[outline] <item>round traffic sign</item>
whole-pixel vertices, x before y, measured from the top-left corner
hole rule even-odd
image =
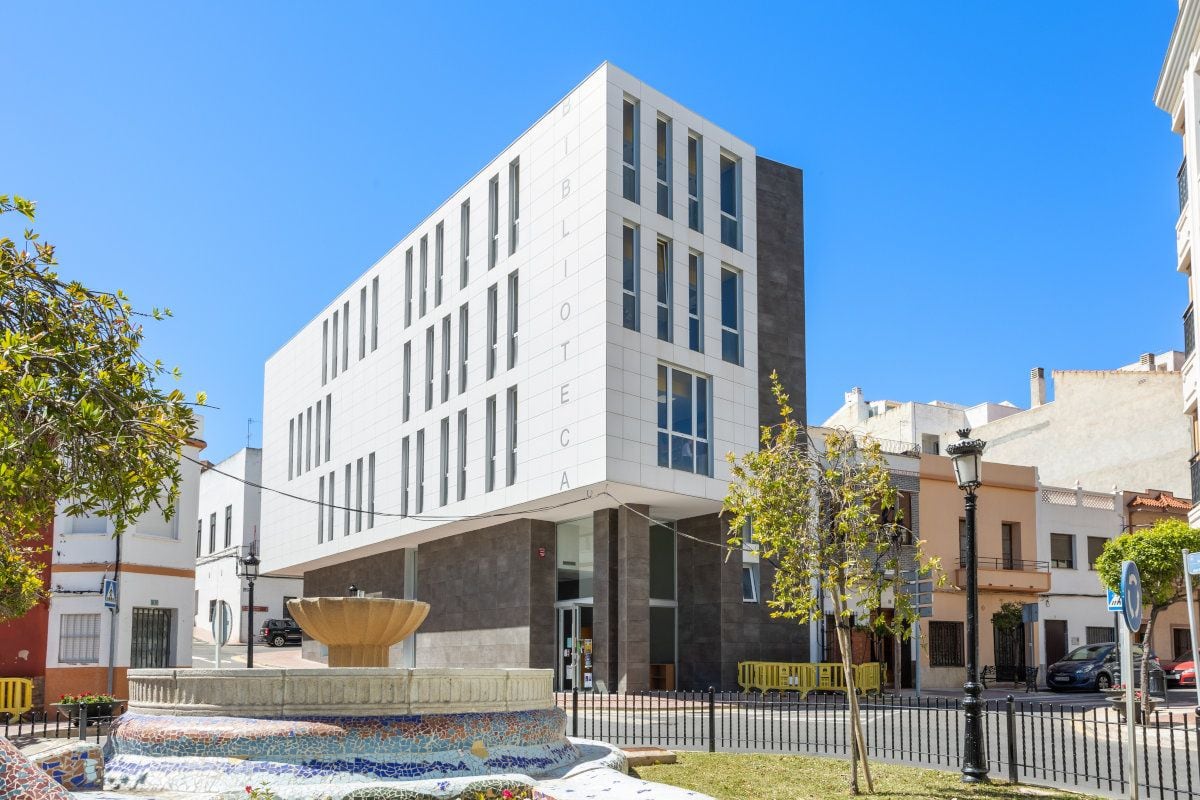
[[[1129,630],[1134,631],[1139,630],[1142,624],[1142,588],[1140,578],[1140,573],[1135,562],[1126,560],[1122,564],[1120,588],[1123,606],[1122,615]]]
[[[226,601],[222,600],[217,602],[213,609],[213,617],[211,623],[211,630],[215,641],[222,646],[227,644],[230,638],[232,621],[232,610]]]

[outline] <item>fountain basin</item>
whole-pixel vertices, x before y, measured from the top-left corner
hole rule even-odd
[[[429,604],[421,601],[384,598],[347,597],[294,598],[288,601],[288,610],[306,634],[328,646],[328,667],[384,667],[388,666],[389,648],[415,632],[425,619],[430,609]]]

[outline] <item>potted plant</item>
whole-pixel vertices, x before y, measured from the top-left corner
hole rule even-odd
[[[1124,720],[1126,709],[1126,684],[1116,684],[1104,692],[1120,718]],[[1133,691],[1135,707],[1135,721],[1140,724],[1146,721],[1143,717],[1142,706],[1145,696],[1145,691],[1136,687]],[[1153,712],[1159,703],[1158,699],[1151,697],[1149,701],[1149,711]]]
[[[103,717],[111,717],[113,713],[113,705],[118,702],[113,696],[102,693],[83,693],[79,694],[65,694],[61,696],[58,702],[53,704],[69,716],[72,723],[78,724],[82,708],[86,707],[86,719],[91,720],[96,720]]]

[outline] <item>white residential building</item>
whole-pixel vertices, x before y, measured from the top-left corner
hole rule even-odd
[[[183,452],[179,497],[170,520],[153,508],[120,536],[114,537],[110,521],[100,516],[68,517],[59,513],[54,522],[44,696],[51,703],[64,693],[109,691],[127,698],[126,672],[130,668],[190,667],[195,573],[191,527],[196,516],[199,488],[199,452],[204,447],[201,418],[196,431]],[[116,608],[107,607],[103,593],[106,578],[117,580]]]
[[[261,448],[243,448],[224,460],[201,471],[195,537],[196,590],[194,624],[198,638],[211,639],[213,611],[218,601],[226,602],[237,620],[231,631],[230,642],[247,642],[248,588],[239,571],[239,560],[251,551],[262,557],[258,546],[261,506],[262,453]],[[302,595],[302,580],[264,576],[256,581],[254,619],[257,629],[265,619],[288,617],[285,600]]]
[[[1200,216],[1190,198],[1196,194],[1200,167],[1200,140],[1197,136],[1196,122],[1200,115],[1200,3],[1195,0],[1180,0],[1178,14],[1154,93],[1155,104],[1170,115],[1172,130],[1181,136],[1182,162],[1177,173],[1179,212],[1176,222],[1176,268],[1186,279],[1188,301],[1183,316],[1184,362],[1182,366],[1182,405],[1189,427],[1189,449],[1186,455],[1190,466],[1190,490],[1175,494],[1191,497],[1193,506],[1188,519],[1193,526],[1200,525],[1200,423],[1197,401],[1200,394],[1200,376],[1197,371],[1195,345],[1198,331],[1193,301],[1200,295],[1200,285],[1193,266],[1193,243],[1200,239]]]
[[[751,656],[798,660],[808,652],[801,626],[773,622],[757,597],[742,601],[739,559],[724,564],[725,531],[717,516],[730,474],[723,454],[756,448],[767,373],[778,368],[800,414],[804,414],[802,186],[801,171],[758,157],[753,147],[607,62],[571,91],[299,330],[265,365],[263,483],[309,500],[263,493],[263,572],[304,577],[304,595],[358,591],[428,600],[433,610],[416,636],[416,665],[554,666],[561,688],[732,685],[737,661]]]

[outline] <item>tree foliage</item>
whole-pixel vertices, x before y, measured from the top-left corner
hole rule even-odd
[[[733,477],[723,505],[730,524],[730,544],[740,547],[747,522],[761,558],[774,565],[771,597],[766,601],[773,617],[809,622],[819,620],[825,612],[824,594],[829,596],[834,609],[851,714],[847,716],[852,746],[851,791],[858,791],[856,762],[861,759],[868,790],[873,789],[855,696],[849,630],[853,615],[874,617],[873,624],[901,637],[906,636],[916,615],[910,596],[894,593],[894,615],[888,623],[878,613],[885,596],[900,568],[901,548],[896,546],[907,534],[897,513],[898,497],[878,442],[838,429],[813,438],[796,418],[776,373],[772,373],[772,388],[780,413],[780,424],[762,427],[760,448],[739,458],[729,454]],[[918,564],[922,564],[920,542],[908,548]],[[923,564],[922,571],[928,575],[938,565],[933,561]]]
[[[1151,609],[1145,624],[1144,640],[1146,653],[1152,651],[1154,626],[1157,616],[1171,605],[1186,598],[1182,556],[1182,550],[1200,551],[1200,530],[1192,528],[1184,521],[1177,519],[1160,519],[1147,529],[1133,530],[1108,541],[1094,563],[1102,584],[1112,591],[1119,591],[1122,565],[1128,559],[1136,564],[1140,575],[1143,601]],[[1141,668],[1141,685],[1148,688],[1149,658],[1143,658]],[[1144,713],[1148,713],[1150,700],[1148,692],[1143,692]],[[1123,676],[1123,681],[1129,682],[1132,676]]]
[[[119,534],[154,505],[170,517],[178,494],[180,450],[196,426],[192,408],[178,389],[165,390],[159,384],[165,374],[178,378],[178,370],[168,371],[161,362],[144,360],[140,352],[144,334],[141,319],[169,317],[167,309],[138,313],[124,294],[96,291],[58,277],[54,246],[27,227],[18,238],[0,237],[0,579],[0,620],[21,615],[35,603],[42,592],[38,566],[30,561],[38,546],[40,528],[51,523],[57,506],[69,515],[95,514],[109,518]],[[0,215],[11,221],[18,214],[31,224],[35,216],[34,203],[19,197],[0,196]]]

